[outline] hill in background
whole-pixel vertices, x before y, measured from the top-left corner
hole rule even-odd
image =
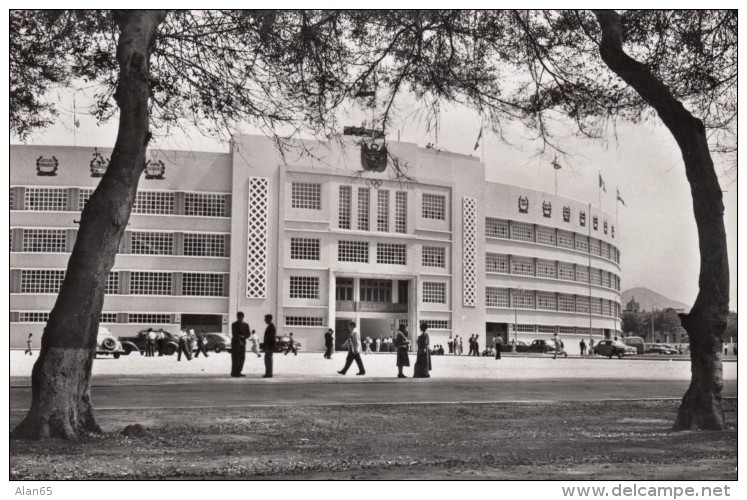
[[[653,309],[661,310],[666,308],[681,309],[687,312],[690,308],[690,306],[664,296],[645,287],[636,287],[622,292],[622,306],[624,310],[627,304],[633,296],[640,305],[641,310],[651,311]]]

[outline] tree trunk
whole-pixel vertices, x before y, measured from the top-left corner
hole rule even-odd
[[[723,386],[721,352],[729,304],[729,268],[723,215],[724,211],[722,193],[709,151],[705,128],[701,120],[697,119],[674,97],[666,86],[646,67],[626,54],[623,49],[623,30],[619,15],[613,11],[594,11],[602,32],[600,54],[607,66],[627,83],[649,104],[654,108],[675,139],[682,153],[687,178],[690,185],[700,249],[699,293],[690,313],[680,315],[681,322],[689,336],[691,355],[691,383],[682,400],[673,429],[679,431],[694,428],[721,430],[725,428],[721,394]]]
[[[148,102],[150,94],[149,61],[158,27],[165,17],[162,11],[126,11],[113,14],[120,31],[116,55],[120,68],[119,80],[115,96],[120,112],[118,135],[107,170],[83,211],[75,245],[68,263],[65,278],[43,333],[40,354],[32,370],[32,405],[26,417],[12,432],[11,437],[35,439],[54,437],[74,439],[87,432],[101,432],[95,419],[90,394],[90,377],[96,346],[99,322],[105,294],[105,285],[130,215],[140,177],[145,165],[145,153],[150,134],[148,130],[149,119]]]

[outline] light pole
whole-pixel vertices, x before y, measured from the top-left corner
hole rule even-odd
[[[654,323],[654,318],[655,306],[659,306],[661,305],[657,303],[653,303],[651,307],[652,307],[651,314],[651,343],[655,343],[655,339],[654,334],[655,336]]]
[[[557,160],[557,155],[552,162],[551,165],[552,165],[554,169],[555,179],[555,196],[559,195],[558,194],[557,180],[557,176],[558,170],[562,168],[562,167]]]

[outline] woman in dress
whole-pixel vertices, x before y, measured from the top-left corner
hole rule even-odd
[[[406,378],[403,372],[403,367],[410,366],[408,350],[410,342],[405,326],[401,323],[394,342],[397,348],[397,359],[396,363],[398,368],[398,378]]]
[[[413,378],[426,378],[430,377],[429,371],[431,370],[431,364],[429,346],[429,337],[427,331],[428,326],[424,321],[420,326],[421,333],[418,337],[417,342],[417,356],[414,368]]]

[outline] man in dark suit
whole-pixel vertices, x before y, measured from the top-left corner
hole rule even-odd
[[[273,317],[268,313],[265,317],[265,322],[267,325],[264,336],[264,342],[263,347],[265,354],[265,362],[266,372],[263,378],[273,378],[273,356],[276,345],[276,330],[275,326],[272,322]]]
[[[246,340],[250,335],[250,329],[248,324],[243,321],[244,316],[243,312],[237,312],[237,321],[233,322],[231,328],[232,332],[231,349],[232,364],[231,373],[231,377],[245,377],[242,373],[245,360],[246,348]]]
[[[333,346],[333,329],[329,329],[324,335],[325,339],[325,344],[326,350],[324,356],[325,359],[331,359],[332,350]]]

